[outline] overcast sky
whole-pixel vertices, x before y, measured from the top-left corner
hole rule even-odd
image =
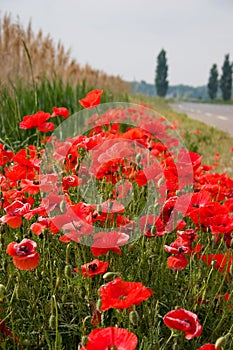
[[[45,35],[49,33],[56,43],[60,39],[66,49],[71,48],[71,56],[77,60],[81,65],[88,64],[109,74],[119,75],[127,81],[138,80],[144,80],[149,83],[154,83],[156,59],[162,48],[166,50],[169,69],[169,85],[180,84],[187,84],[195,86],[207,84],[210,69],[213,63],[217,63],[220,74],[225,54],[229,53],[233,61],[233,0],[0,0],[0,7],[1,15],[7,12],[12,14],[12,19],[17,21],[17,14],[25,27],[31,18],[33,31],[37,32],[41,28]]]

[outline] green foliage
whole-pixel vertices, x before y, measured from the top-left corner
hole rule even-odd
[[[157,94],[157,95],[161,97],[165,97],[168,89],[168,82],[167,78],[168,74],[168,66],[167,64],[166,53],[164,49],[162,49],[157,58],[157,63],[156,72],[155,83]]]
[[[82,108],[78,102],[78,100],[83,98],[92,87],[86,85],[85,79],[82,84],[72,87],[69,83],[65,84],[61,80],[54,76],[54,80],[51,82],[44,78],[38,85],[34,84],[26,87],[22,85],[20,81],[10,87],[0,84],[0,92],[1,96],[0,105],[0,123],[1,127],[0,134],[0,143],[4,144],[10,149],[17,150],[30,143],[31,144],[36,143],[37,137],[35,129],[23,130],[19,128],[19,124],[24,116],[33,114],[39,110],[52,113],[52,107],[64,107],[68,108],[71,114],[75,113],[82,109]],[[111,92],[105,91],[104,92],[101,98],[101,103],[116,101],[127,101],[128,99],[127,95],[117,95],[113,96]],[[58,124],[62,119],[52,120]]]
[[[217,66],[218,65],[214,64],[211,69],[208,83],[208,92],[209,96],[212,100],[216,98],[218,89],[218,73]]]
[[[222,68],[222,74],[220,82],[220,86],[222,93],[222,97],[224,101],[229,100],[231,99],[232,87],[232,81],[233,65],[229,60],[229,55],[228,53],[225,57],[225,59]]]

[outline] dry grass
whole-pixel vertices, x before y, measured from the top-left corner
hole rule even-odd
[[[108,90],[113,93],[125,93],[129,92],[130,88],[129,84],[125,82],[118,76],[110,76],[101,71],[92,69],[89,65],[82,67],[75,60],[70,58],[70,52],[66,50],[60,41],[56,46],[49,35],[44,36],[41,30],[36,34],[33,33],[30,21],[26,29],[24,29],[19,20],[19,18],[15,24],[12,20],[10,15],[5,15],[0,21],[0,80],[5,84],[10,81],[14,83],[17,79],[26,84],[32,81],[32,74],[28,57],[23,42],[25,44],[30,56],[35,82],[39,83],[44,76],[51,81],[54,77],[61,78],[64,84],[68,82],[73,85],[82,84],[85,82],[86,86]]]

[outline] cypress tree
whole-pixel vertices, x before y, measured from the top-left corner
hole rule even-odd
[[[229,59],[229,55],[228,53],[225,57],[224,62],[222,68],[222,74],[220,82],[220,86],[222,93],[222,97],[224,101],[229,100],[231,99],[232,87],[232,74],[233,70],[232,63],[230,63]]]
[[[156,76],[155,79],[155,85],[157,93],[157,95],[161,97],[165,97],[168,89],[168,82],[167,78],[168,74],[168,68],[166,56],[166,53],[164,49],[162,49],[157,58]]]
[[[208,82],[208,92],[210,99],[215,99],[217,95],[218,85],[218,74],[217,65],[215,64],[214,63],[210,71],[210,74]]]

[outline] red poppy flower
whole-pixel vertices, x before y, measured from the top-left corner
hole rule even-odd
[[[82,181],[78,176],[74,175],[70,176],[64,176],[62,179],[62,185],[63,191],[67,191],[70,187],[77,187],[78,185],[82,183]]]
[[[177,238],[177,239],[168,246],[169,245],[164,245],[164,250],[169,253],[174,254],[186,254],[190,252],[190,248],[188,242],[180,237]]]
[[[218,202],[209,202],[204,206],[194,209],[189,213],[189,216],[193,222],[197,225],[200,225],[209,226],[210,220],[221,213],[223,216],[223,214],[227,214],[227,209]]]
[[[55,126],[52,122],[49,122],[41,124],[38,126],[38,130],[42,132],[46,132],[53,131],[55,127]]]
[[[224,273],[226,269],[226,273],[229,273],[233,264],[233,256],[227,253],[225,254],[215,254],[201,255],[200,258],[203,262],[204,261],[207,265],[212,266],[217,269],[220,273]]]
[[[99,291],[100,296],[102,303],[101,308],[102,312],[111,308],[124,309],[129,307],[133,305],[139,305],[143,301],[147,299],[155,293],[151,289],[147,288],[140,282],[125,282],[121,280],[121,277],[117,277],[116,279],[112,281],[101,287]]]
[[[99,104],[100,104],[100,98],[103,92],[103,90],[93,90],[88,93],[87,93],[86,97],[78,101],[84,108],[90,108]]]
[[[162,169],[159,165],[155,164],[151,164],[153,165],[148,166],[142,170],[138,171],[136,174],[135,179],[138,185],[139,186],[143,186],[147,184],[150,180],[155,180],[157,176],[158,177],[160,176],[162,179],[163,175],[161,168]]]
[[[167,233],[164,222],[159,217],[154,215],[155,214],[147,214],[149,215],[142,216],[140,219],[140,229],[144,235],[148,237],[161,236],[166,234]]]
[[[31,230],[34,234],[39,235],[42,233],[44,228],[47,228],[47,226],[43,225],[40,223],[33,223],[30,227]]]
[[[60,108],[54,107],[52,108],[53,112],[51,116],[51,117],[60,116],[64,117],[65,119],[69,117],[70,114],[68,109],[64,107],[58,107]]]
[[[1,217],[0,218],[0,222],[5,223],[10,227],[13,228],[17,228],[21,226],[22,222],[22,218],[19,216],[12,216],[8,214],[5,215]]]
[[[167,260],[167,265],[169,269],[173,270],[177,270],[179,271],[184,269],[188,264],[188,259],[182,254],[177,254],[179,255],[170,256]]]
[[[4,145],[0,143],[0,166],[2,166],[6,165],[6,163],[10,162],[12,159],[14,155],[13,151],[9,151],[5,150]]]
[[[109,252],[107,251],[112,251],[118,253],[120,256],[122,253],[120,246],[121,246],[127,243],[129,239],[129,236],[125,233],[118,232],[116,231],[112,231],[108,232],[98,232],[94,237],[94,241],[91,248],[92,253],[94,256],[105,255]]]
[[[94,259],[94,260],[88,263],[81,266],[81,272],[84,277],[89,277],[91,278],[95,276],[96,275],[105,273],[107,271],[109,263],[107,262],[109,261],[104,262],[97,259]],[[74,271],[79,272],[79,270],[78,268],[74,268]]]
[[[16,200],[6,207],[5,206],[5,210],[7,214],[1,217],[0,218],[0,222],[6,223],[12,228],[17,228],[21,226],[22,222],[22,216],[29,212],[31,207],[32,206],[28,203],[22,203],[21,201],[17,200]]]
[[[42,160],[38,159],[38,155],[36,150],[34,146],[28,146],[27,149],[22,149],[14,156],[13,161],[18,164],[13,165],[8,168],[5,169],[5,175],[8,179],[12,181],[16,181],[24,179],[34,180],[34,179],[36,175],[36,170],[39,170],[39,165],[41,161]]]
[[[88,336],[87,344],[83,350],[105,350],[109,349],[114,350],[118,349],[121,350],[135,350],[137,346],[138,341],[136,335],[130,332],[126,329],[115,327],[109,327],[103,328],[94,329]]]
[[[193,313],[185,309],[180,308],[182,309],[173,310],[169,312],[164,316],[163,320],[167,327],[178,330],[183,331],[185,334],[185,338],[189,340],[193,338],[201,335],[202,331],[202,327],[196,314]]]
[[[25,192],[26,192],[33,195],[39,193],[40,189],[40,187],[39,182],[34,182],[30,180],[26,179],[22,179],[20,183],[20,186],[24,193]]]
[[[8,244],[6,251],[8,255],[13,257],[13,262],[16,267],[21,270],[31,270],[37,267],[39,263],[40,257],[39,253],[34,250],[37,248],[37,244],[33,241],[29,239],[25,238],[19,244],[15,242],[12,242]]]
[[[43,111],[38,111],[38,112],[32,115],[28,115],[23,117],[23,119],[20,123],[20,128],[23,129],[28,129],[38,127],[44,124],[50,117],[50,113],[47,113]]]
[[[30,210],[31,206],[29,203],[22,203],[21,201],[17,200],[16,200],[10,204],[6,207],[5,208],[6,213],[13,216],[23,216],[25,214]]]
[[[196,350],[220,350],[222,349],[218,347],[217,349],[214,344],[206,343],[208,344],[205,344]]]
[[[106,181],[110,182],[114,185],[120,181],[123,177],[125,174],[126,165],[126,161],[123,159],[119,158],[116,158],[109,160],[102,163],[97,167],[96,163],[93,163],[92,167],[90,171],[95,175],[97,179],[101,179],[105,178]],[[121,169],[121,174],[120,176],[119,169]]]
[[[187,229],[184,231],[177,230],[179,231],[177,231],[178,237],[182,238],[182,240],[186,242],[186,244],[184,244],[191,248],[191,246],[192,242],[198,238],[197,234],[196,234],[194,229]]]

